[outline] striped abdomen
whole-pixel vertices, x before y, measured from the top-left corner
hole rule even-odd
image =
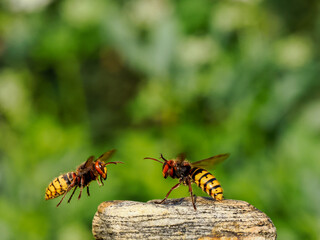
[[[212,174],[205,170],[200,168],[195,167],[191,169],[191,177],[198,186],[205,192],[213,198],[217,200],[222,200],[223,198],[223,189],[222,189],[220,184]]]
[[[57,197],[63,194],[67,191],[68,187],[72,182],[75,176],[76,176],[74,172],[68,172],[70,173],[63,174],[53,180],[46,189],[45,196],[45,200],[52,199]]]

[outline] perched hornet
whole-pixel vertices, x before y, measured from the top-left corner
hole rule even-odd
[[[179,183],[172,187],[163,200],[157,203],[161,204],[166,201],[172,190],[177,189],[181,184],[188,185],[191,197],[193,206],[196,211],[196,209],[191,183],[195,183],[205,192],[213,198],[220,201],[223,199],[223,191],[220,184],[217,180],[213,175],[203,168],[212,166],[218,163],[223,161],[229,157],[229,154],[222,154],[211,157],[206,159],[191,163],[185,160],[185,154],[179,154],[176,159],[166,160],[161,153],[161,158],[163,161],[153,158],[148,157],[144,159],[150,159],[159,162],[163,164],[162,171],[164,178],[170,177],[179,179]]]
[[[96,180],[100,186],[104,185],[102,179],[106,180],[107,176],[107,170],[106,165],[111,164],[123,163],[121,162],[104,162],[111,157],[111,156],[115,151],[114,149],[101,155],[99,158],[94,161],[94,156],[90,156],[87,161],[83,163],[77,168],[75,172],[70,172],[61,175],[53,180],[46,189],[45,200],[52,199],[64,195],[60,201],[57,205],[57,207],[59,206],[66,195],[73,187],[74,189],[67,203],[69,203],[77,188],[80,187],[80,192],[78,198],[79,200],[81,197],[82,191],[84,187],[87,187],[87,193],[90,197],[89,189],[89,185],[91,181]]]

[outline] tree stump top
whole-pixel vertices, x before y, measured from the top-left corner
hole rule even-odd
[[[159,200],[152,200],[148,202],[122,201],[118,200],[101,203],[93,219],[92,230],[94,237],[101,240],[112,239],[200,239],[204,240],[209,239],[276,239],[276,229],[271,220],[267,215],[248,203],[243,201],[235,200],[224,200],[219,202],[207,197],[197,197],[196,200],[197,211],[193,208],[190,197],[186,198],[174,199],[169,199],[163,204],[155,204],[154,202]]]

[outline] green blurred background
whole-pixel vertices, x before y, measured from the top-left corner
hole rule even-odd
[[[249,202],[270,216],[277,228],[279,239],[319,239],[320,233],[320,91],[319,43],[320,39],[320,2],[315,0],[309,1],[226,1],[186,0],[182,1],[148,0],[124,1],[84,0],[3,0],[0,5],[0,239],[92,239],[91,222],[98,205],[103,201],[119,199],[142,201],[163,197],[178,180],[163,179],[159,163],[143,160],[144,157],[158,157],[162,152],[166,158],[173,158],[180,152],[186,152],[189,160],[194,161],[225,152],[231,153],[231,157],[213,171],[224,188],[226,198],[243,200]],[[113,148],[119,149],[111,160],[125,162],[125,165],[110,166],[107,183],[101,188],[94,181],[91,185],[91,197],[84,195],[80,201],[74,198],[69,205],[64,201],[59,208],[55,207],[59,199],[44,201],[45,189],[51,180],[60,174],[73,170],[91,155],[97,156]],[[188,188],[182,187],[171,193],[173,198],[188,196]],[[207,196],[201,190],[194,186],[196,195]]]

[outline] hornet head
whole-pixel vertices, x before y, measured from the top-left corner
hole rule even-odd
[[[177,161],[173,160],[167,160],[163,157],[162,153],[160,157],[161,160],[155,159],[156,158],[151,158],[147,157],[143,159],[148,159],[153,160],[159,162],[163,164],[162,169],[162,173],[164,178],[167,178],[169,176],[173,178],[178,178],[179,176],[177,174]],[[161,161],[162,160],[164,161]]]
[[[124,163],[122,162],[108,162],[106,163],[102,161],[98,160],[95,163],[94,167],[100,176],[105,180],[107,179],[107,169],[106,165],[111,164]]]

